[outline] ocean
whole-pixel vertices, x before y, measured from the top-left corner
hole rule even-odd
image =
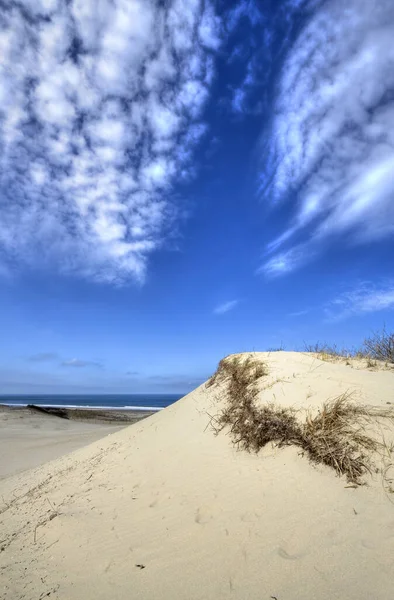
[[[0,395],[0,404],[4,404],[10,406],[25,406],[29,404],[33,404],[38,406],[76,408],[80,407],[113,409],[144,410],[160,410],[172,404],[181,398],[184,394],[125,394],[87,395],[40,395],[29,394],[25,395]]]

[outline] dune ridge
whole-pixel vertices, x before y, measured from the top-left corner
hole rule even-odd
[[[394,441],[392,422],[379,423],[378,433],[385,444],[377,459],[375,471],[365,474],[361,485],[350,483],[326,465],[313,465],[296,447],[267,444],[257,454],[236,450],[226,429],[216,436],[210,424],[212,416],[225,407],[224,381],[213,385],[204,384],[177,403],[144,420],[41,467],[1,481],[0,497],[0,597],[9,600],[51,597],[64,600],[117,598],[207,600],[220,598],[298,600],[344,598],[351,600],[371,599],[384,600],[391,597],[394,574],[394,506],[392,452]],[[267,365],[267,374],[259,380],[255,403],[262,407],[268,403],[315,415],[324,402],[350,392],[354,401],[386,410],[394,401],[394,370],[387,368],[368,369],[358,361],[325,361],[306,353],[253,353],[253,359]]]

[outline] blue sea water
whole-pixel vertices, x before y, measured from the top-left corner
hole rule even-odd
[[[81,407],[114,409],[118,408],[134,410],[143,410],[145,409],[158,410],[162,409],[179,400],[183,395],[179,394],[117,394],[95,395],[0,395],[0,404],[4,404],[10,406],[25,406],[29,404],[34,404],[39,406],[54,407],[66,407],[70,408]]]

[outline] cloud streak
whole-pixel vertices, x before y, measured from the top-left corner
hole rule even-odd
[[[232,310],[239,304],[239,300],[233,300],[221,304],[216,307],[213,312],[217,315],[221,315],[227,313]]]
[[[103,365],[101,363],[94,361],[90,361],[74,358],[68,360],[64,360],[61,364],[62,367],[81,368],[93,367],[96,368],[103,368]]]
[[[288,314],[290,315],[287,316],[296,318],[299,317],[304,316],[310,312],[309,309],[304,309],[306,310],[302,310],[290,313]]]
[[[192,150],[206,130],[200,119],[213,77],[213,54],[220,45],[221,26],[210,1],[180,0],[165,3],[141,0],[105,0],[99,3],[92,0],[73,0],[67,3],[39,0],[35,2],[8,2],[2,9],[2,32],[0,36],[0,155],[1,167],[0,190],[2,217],[0,227],[0,247],[7,258],[0,263],[0,270],[7,270],[7,263],[35,266],[56,265],[57,270],[100,281],[119,282],[132,278],[143,281],[149,255],[162,244],[165,233],[175,214],[167,198],[173,182],[187,173]]]
[[[261,112],[261,102],[259,102],[252,104],[251,99],[252,92],[255,91],[258,85],[258,68],[256,59],[252,58],[248,63],[246,67],[246,74],[240,86],[234,89],[232,99],[231,106],[233,113],[245,114],[249,113],[254,114]]]
[[[50,362],[55,360],[58,359],[58,354],[53,352],[43,352],[45,353],[40,353],[34,354],[30,356],[27,358],[28,362],[38,363],[43,362]]]
[[[237,5],[228,12],[226,20],[226,27],[229,32],[233,32],[237,27],[242,19],[248,19],[251,25],[254,26],[258,24],[262,21],[262,15],[257,4],[254,0],[241,0]]]
[[[394,310],[394,282],[390,282],[383,285],[376,285],[370,282],[363,282],[351,290],[344,292],[328,304],[325,308],[325,313],[328,320],[341,320],[348,317],[387,310]]]
[[[333,0],[324,4],[314,14],[292,47],[285,63],[280,81],[270,146],[261,176],[261,191],[263,196],[273,198],[275,203],[292,202],[293,217],[279,237],[269,245],[268,250],[276,254],[262,268],[269,274],[284,274],[302,265],[310,253],[319,251],[327,240],[340,236],[358,244],[386,238],[394,233],[394,45],[394,4],[389,0],[378,0],[372,4],[367,0],[354,0],[344,3],[339,0]],[[282,249],[297,237],[302,237],[291,248]]]

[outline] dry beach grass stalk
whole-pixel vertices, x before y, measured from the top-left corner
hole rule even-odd
[[[365,338],[361,347],[355,349],[339,348],[336,344],[332,345],[323,342],[319,342],[312,344],[304,344],[304,352],[317,354],[320,359],[328,361],[343,358],[350,358],[367,359],[367,368],[372,368],[377,366],[376,361],[380,361],[389,365],[394,365],[394,332],[387,332],[385,328],[381,331],[375,332],[369,337]]]

